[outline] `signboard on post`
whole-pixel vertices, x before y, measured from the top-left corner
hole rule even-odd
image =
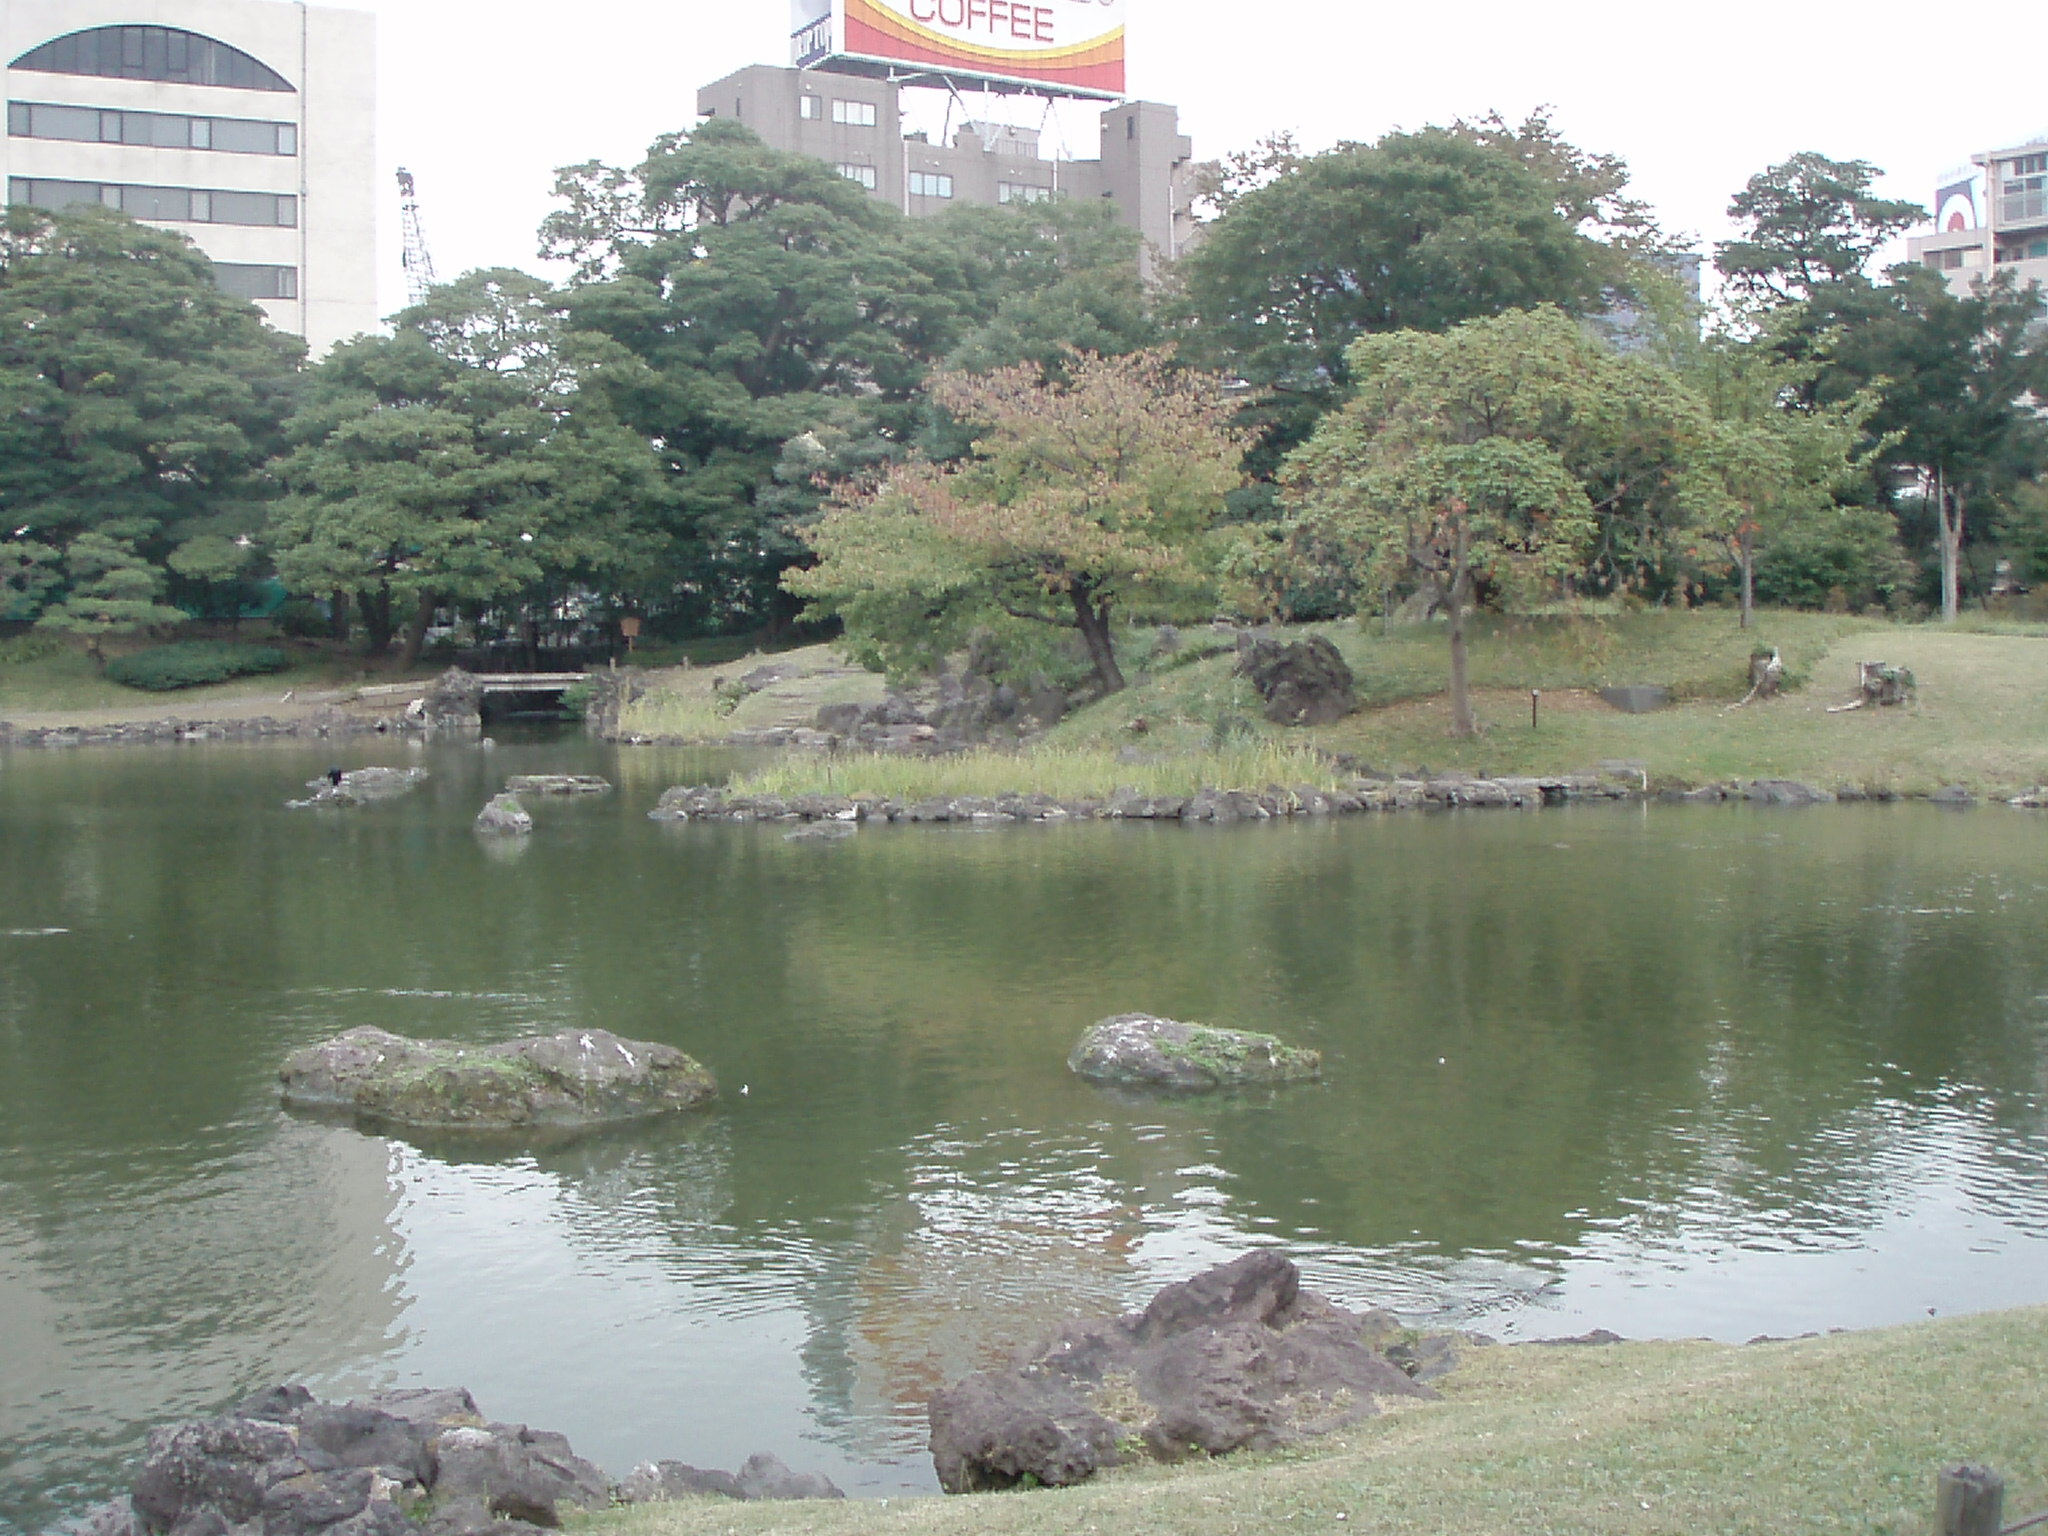
[[[792,0],[792,65],[860,73],[930,74],[955,84],[1117,100],[1124,92],[1124,0]]]

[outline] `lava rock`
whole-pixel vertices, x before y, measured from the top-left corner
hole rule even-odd
[[[1138,1012],[1108,1017],[1087,1029],[1067,1059],[1071,1071],[1095,1081],[1188,1090],[1315,1079],[1321,1075],[1321,1057],[1318,1051],[1287,1046],[1271,1035],[1187,1023]]]
[[[543,774],[510,775],[506,780],[505,793],[513,795],[528,793],[559,796],[572,796],[609,793],[614,788],[609,781],[597,775]]]
[[[1743,798],[1751,803],[1786,806],[1798,806],[1834,802],[1835,796],[1829,792],[1799,781],[1783,779],[1758,779],[1750,782],[1743,792]]]
[[[763,1452],[750,1456],[737,1473],[736,1482],[744,1498],[750,1500],[812,1500],[845,1498],[844,1492],[820,1473],[795,1473],[775,1455]]]
[[[574,1129],[694,1108],[716,1097],[716,1079],[693,1058],[667,1044],[624,1040],[604,1030],[575,1031],[484,1046],[449,1040],[415,1040],[363,1025],[294,1054],[280,1069],[281,1096],[289,1107],[349,1110],[376,1119],[420,1128],[498,1130],[544,1127]]]
[[[1100,1468],[1147,1457],[1163,1461],[1290,1445],[1355,1424],[1377,1413],[1379,1399],[1436,1397],[1374,1345],[1392,1330],[1302,1289],[1297,1268],[1284,1254],[1264,1248],[1161,1291],[1144,1310],[1106,1321],[1069,1324],[1006,1371],[978,1373],[932,1396],[930,1447],[941,1486],[951,1493],[1006,1488],[1026,1482],[1061,1487],[1083,1481]]]
[[[1240,646],[1237,672],[1248,678],[1265,703],[1266,718],[1282,725],[1317,725],[1330,723],[1358,710],[1354,675],[1333,644],[1322,635],[1284,644],[1247,634]]]
[[[609,1504],[611,1487],[602,1470],[575,1454],[565,1436],[520,1425],[493,1424],[480,1427],[456,1427],[440,1433],[436,1446],[438,1470],[433,1487],[436,1500],[481,1502],[492,1514],[548,1528],[559,1527],[561,1505],[597,1510]]]
[[[531,815],[525,811],[514,794],[507,792],[493,797],[480,811],[473,822],[477,832],[499,835],[523,835],[531,832],[533,825]]]

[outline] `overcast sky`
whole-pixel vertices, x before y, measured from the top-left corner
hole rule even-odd
[[[2048,129],[2048,102],[2036,88],[2048,32],[2048,7],[2017,6],[1967,22],[1925,4],[1890,0],[1827,6],[1735,0],[1718,7],[1593,0],[1469,0],[1457,5],[1366,5],[1328,0],[1129,0],[1129,88],[1132,96],[1176,104],[1200,159],[1291,129],[1308,149],[1497,109],[1511,120],[1548,103],[1563,134],[1585,148],[1621,154],[1666,226],[1710,242],[1727,235],[1726,201],[1753,172],[1800,149],[1869,160],[1886,170],[1885,192],[1931,204],[1937,174],[1979,150],[2014,144]],[[379,15],[382,304],[387,313],[403,303],[393,168],[413,170],[439,276],[490,264],[538,269],[535,238],[555,166],[592,158],[632,165],[655,134],[692,125],[697,87],[749,63],[786,63],[788,0],[497,0],[355,0]],[[1053,125],[1076,156],[1093,157],[1098,107],[1067,103]],[[1044,108],[1010,108],[1034,123]]]

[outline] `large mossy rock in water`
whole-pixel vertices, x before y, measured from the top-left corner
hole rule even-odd
[[[414,1040],[365,1025],[294,1054],[280,1069],[282,1099],[291,1107],[345,1110],[414,1128],[463,1130],[576,1129],[695,1108],[717,1096],[714,1076],[686,1053],[665,1044],[625,1040],[599,1028],[489,1045],[443,1040]]]
[[[1315,1050],[1287,1046],[1272,1035],[1181,1022],[1139,1012],[1105,1018],[1085,1032],[1070,1054],[1068,1064],[1078,1075],[1106,1083],[1186,1090],[1310,1080],[1320,1077],[1321,1057]]]
[[[930,1448],[940,1484],[947,1492],[972,1492],[1026,1485],[1069,1486],[1118,1463],[1280,1448],[1353,1425],[1378,1412],[1380,1400],[1435,1397],[1386,1346],[1414,1351],[1411,1338],[1385,1312],[1354,1314],[1300,1287],[1297,1267],[1277,1250],[1261,1249],[1159,1292],[1144,1310],[1103,1321],[1070,1323],[1008,1370],[979,1373],[934,1394],[929,1408]],[[1449,1370],[1461,1341],[1445,1335],[1428,1357]]]

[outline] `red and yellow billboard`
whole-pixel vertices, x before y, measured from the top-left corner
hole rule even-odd
[[[1124,90],[1124,0],[792,0],[792,55],[799,68],[843,63],[943,75],[951,79],[1101,98],[1120,98]]]

